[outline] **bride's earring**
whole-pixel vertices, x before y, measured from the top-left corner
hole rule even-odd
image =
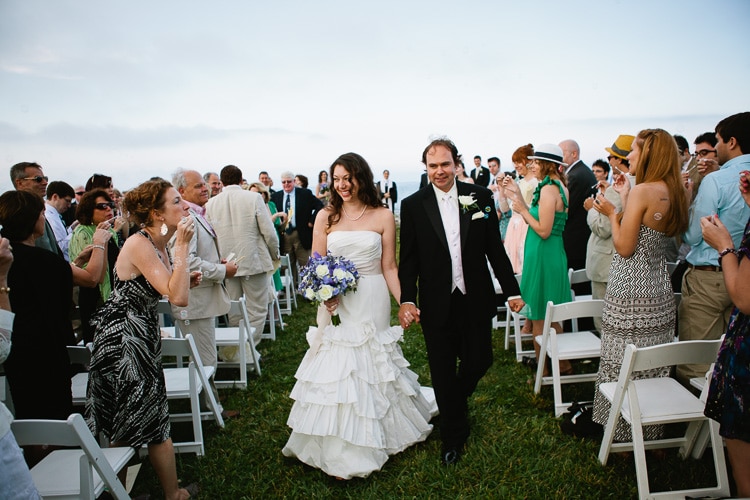
[[[162,236],[166,236],[168,232],[168,228],[165,222],[163,222],[160,228],[160,233]]]

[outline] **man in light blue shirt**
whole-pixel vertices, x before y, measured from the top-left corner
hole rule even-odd
[[[717,215],[732,235],[735,247],[739,247],[745,226],[750,216],[750,209],[741,197],[738,186],[740,172],[750,169],[750,111],[724,118],[716,127],[716,153],[721,167],[718,171],[708,174],[701,183],[691,209],[690,225],[682,239],[692,247],[686,258],[688,268],[683,277],[681,302],[679,308],[679,340],[717,339],[725,332],[732,305],[724,283],[719,260],[719,253],[703,240],[699,220],[705,216]],[[678,378],[685,383],[692,377],[704,377],[708,365],[680,365],[677,371]]]

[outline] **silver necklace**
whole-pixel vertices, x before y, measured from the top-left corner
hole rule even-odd
[[[348,219],[352,221],[356,221],[362,218],[368,207],[369,206],[365,205],[362,211],[358,216],[354,218],[350,217],[346,210],[344,206],[342,204],[342,210],[345,215]]]

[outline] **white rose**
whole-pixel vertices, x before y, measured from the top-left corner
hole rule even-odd
[[[307,289],[305,289],[304,294],[306,299],[309,300],[313,300],[315,296],[315,294],[313,290],[309,288]]]
[[[315,271],[318,277],[324,277],[329,274],[329,270],[327,266],[323,264],[320,264],[316,266]]]
[[[472,193],[472,195],[464,195],[458,196],[459,203],[464,206],[468,206],[474,204],[475,200]]]
[[[323,285],[320,290],[319,292],[319,296],[322,301],[328,300],[329,299],[333,297],[333,293],[334,289],[329,285]]]
[[[334,270],[333,274],[334,278],[335,278],[340,281],[344,279],[346,277],[346,273],[347,272],[342,269],[338,268]]]
[[[348,281],[352,281],[352,283],[355,279],[354,275],[350,272],[346,272],[346,280]]]

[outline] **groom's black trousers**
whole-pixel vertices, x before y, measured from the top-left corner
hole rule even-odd
[[[467,416],[467,399],[474,391],[479,381],[492,364],[491,318],[467,314],[471,309],[468,298],[457,289],[451,294],[449,321],[443,325],[422,325],[427,349],[432,381],[440,413],[440,429],[444,449],[461,448],[469,436],[469,426]]]

